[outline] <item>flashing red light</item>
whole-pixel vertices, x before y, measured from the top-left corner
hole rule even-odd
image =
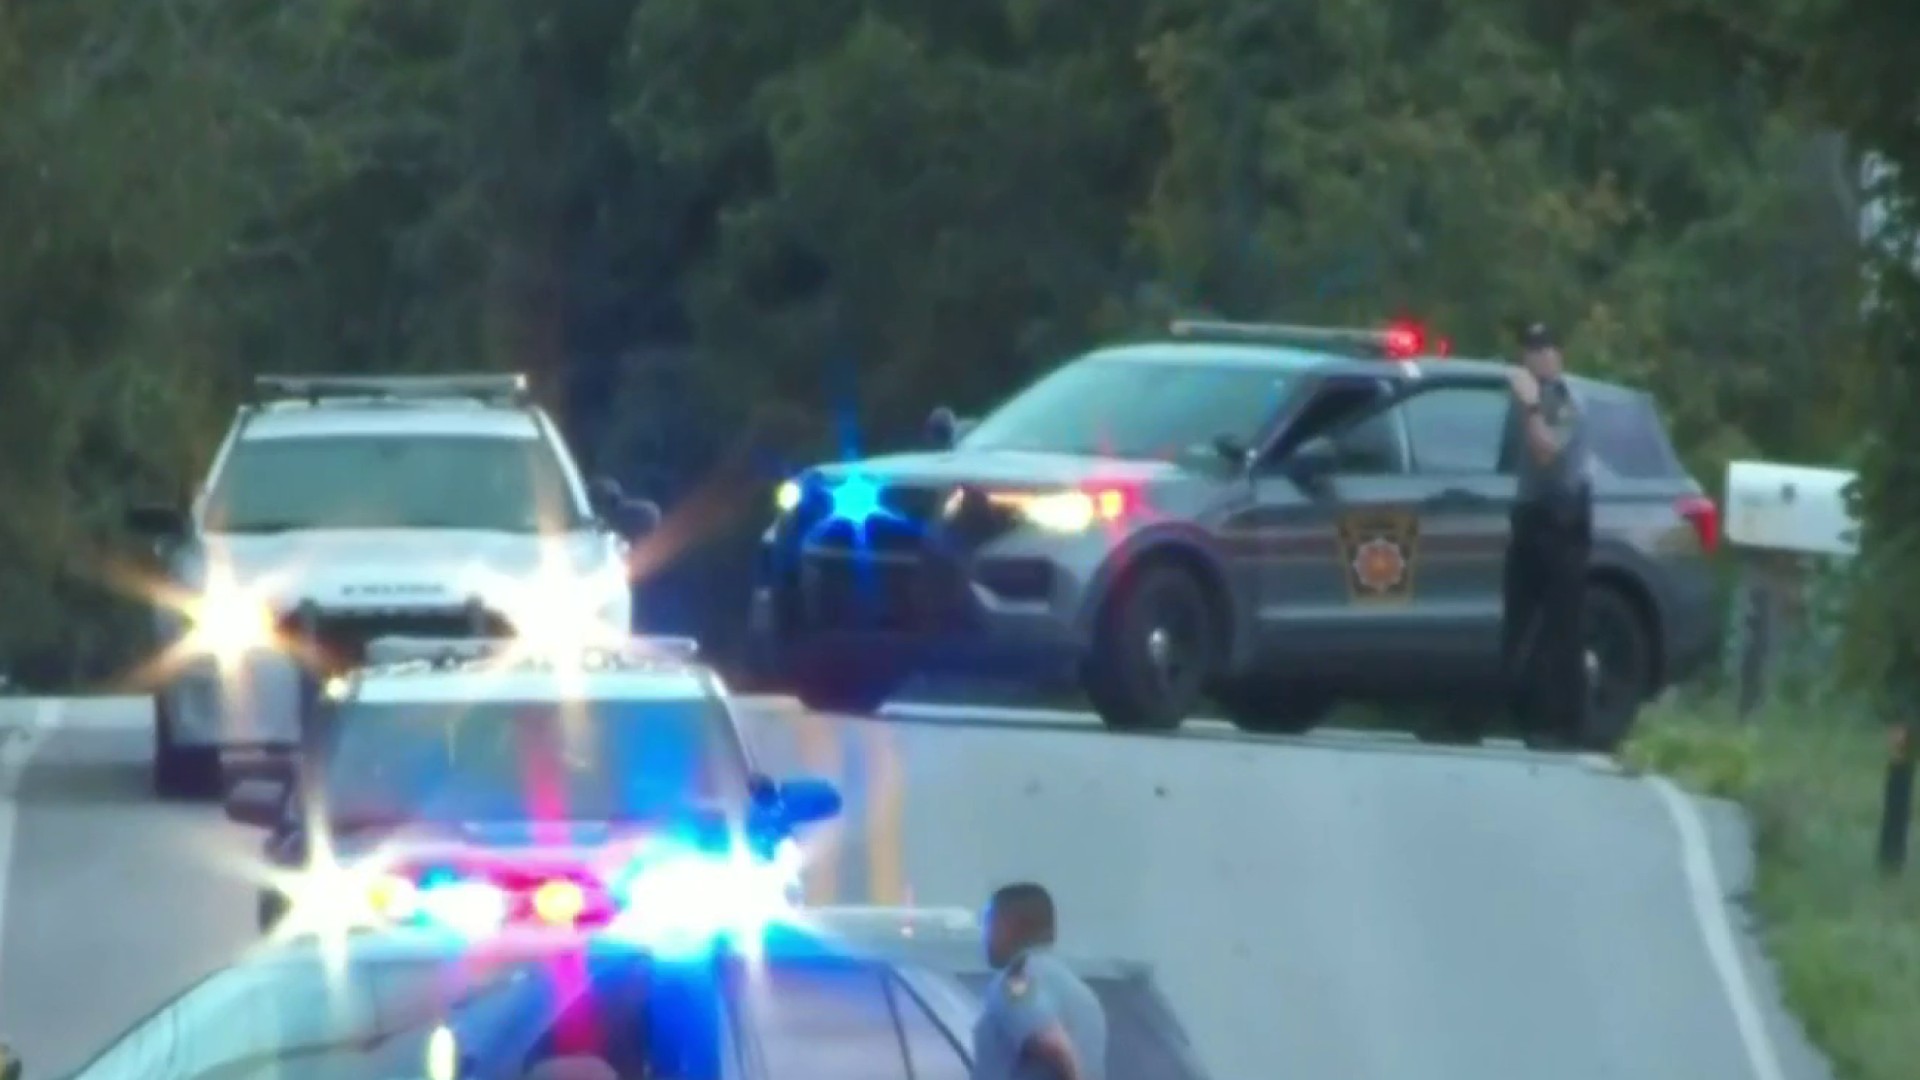
[[[1684,518],[1694,530],[1703,553],[1713,554],[1719,546],[1721,537],[1719,509],[1712,499],[1705,496],[1697,495],[1680,498],[1675,505],[1675,510]]]
[[[1389,324],[1383,331],[1381,340],[1386,357],[1391,360],[1404,361],[1424,357],[1444,357],[1450,354],[1450,341],[1443,337],[1432,337],[1424,326],[1410,320],[1401,320]]]
[[[1425,335],[1422,328],[1410,322],[1396,322],[1388,326],[1383,333],[1381,341],[1388,359],[1401,360],[1410,359],[1421,355],[1425,350]]]

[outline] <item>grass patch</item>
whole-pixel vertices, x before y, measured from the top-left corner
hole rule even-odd
[[[1666,704],[1649,711],[1620,757],[1630,767],[1666,774],[1693,790],[1735,800],[1747,808],[1755,827],[1758,871],[1754,902],[1767,948],[1777,965],[1786,998],[1841,1077],[1851,1080],[1911,1080],[1920,1064],[1920,864],[1901,880],[1885,881],[1873,865],[1887,750],[1886,730],[1845,705],[1776,707],[1743,724],[1723,702]]]

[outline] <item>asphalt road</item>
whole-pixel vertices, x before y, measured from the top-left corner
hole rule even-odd
[[[1082,717],[990,713],[869,724],[803,717],[790,708],[759,707],[751,725],[769,765],[843,775],[851,795],[834,881],[840,899],[977,905],[994,884],[1021,877],[1045,881],[1060,900],[1068,947],[1150,960],[1219,1080],[1537,1080],[1808,1080],[1827,1075],[1774,1004],[1772,985],[1728,901],[1746,879],[1746,842],[1735,814],[1664,797],[1654,784],[1615,775],[1606,763],[1505,749],[1440,750],[1381,736],[1328,733],[1302,739],[1245,741],[1205,728],[1177,738],[1107,736]],[[155,1004],[248,946],[253,912],[244,866],[257,841],[207,807],[156,805],[145,796],[146,715],[137,702],[38,703],[0,700],[0,874],[0,1023],[36,1079],[60,1075]]]

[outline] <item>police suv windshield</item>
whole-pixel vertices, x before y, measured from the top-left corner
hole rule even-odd
[[[659,1077],[665,1080],[717,1080],[721,1073],[718,985],[711,976],[667,975],[633,954],[589,958],[486,961],[458,952],[443,956],[349,957],[338,965],[307,953],[238,965],[215,973],[137,1025],[70,1080],[364,1080],[448,1076],[447,1050],[469,1062],[458,1074],[520,1078],[542,1061],[561,1056],[597,1056],[622,1077]]]
[[[1163,357],[1125,358],[1097,355],[1068,363],[1026,389],[983,420],[961,443],[962,449],[1040,452],[1138,459],[1171,459],[1218,456],[1214,443],[1224,436],[1249,445],[1276,409],[1288,384],[1288,372],[1266,363],[1196,358],[1172,352]]]
[[[348,703],[333,717],[324,781],[326,811],[339,825],[429,822],[601,821],[668,816],[702,802],[736,805],[746,797],[746,761],[721,703],[707,697],[632,701]]]
[[[254,533],[320,529],[460,529],[532,533],[544,527],[573,528],[581,522],[553,449],[540,439],[491,436],[329,435],[246,439],[236,442],[210,493],[205,526],[212,532]]]

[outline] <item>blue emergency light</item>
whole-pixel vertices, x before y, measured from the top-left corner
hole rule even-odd
[[[585,934],[646,949],[664,958],[699,959],[723,948],[756,949],[769,929],[794,918],[799,889],[799,852],[789,843],[769,858],[756,856],[738,844],[720,850],[686,836],[662,835],[634,850],[620,865],[599,870],[520,867],[482,856],[468,865],[407,865],[404,856],[385,861],[376,871],[337,874],[294,898],[307,921],[343,928],[386,928],[445,933],[470,942],[522,934]]]
[[[881,486],[869,478],[858,474],[851,474],[829,486],[830,520],[847,522],[857,528],[862,528],[873,519],[893,516],[881,500]]]

